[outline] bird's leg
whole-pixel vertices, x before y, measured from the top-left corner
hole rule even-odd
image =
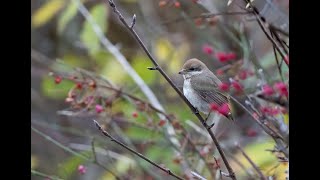
[[[215,124],[216,123],[211,123],[213,124],[208,127],[210,130]]]
[[[207,124],[208,129],[210,129],[215,125],[214,121],[210,126]],[[211,110],[205,119],[205,121],[207,121],[211,113]]]
[[[194,109],[193,114],[199,114],[199,110],[195,107],[194,106],[195,111]]]
[[[207,121],[211,113],[211,110],[205,119],[205,121]]]

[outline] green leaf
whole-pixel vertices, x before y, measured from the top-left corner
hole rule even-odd
[[[131,160],[133,159],[126,157],[128,156],[120,156],[116,163],[115,164],[115,169],[117,170],[116,172],[120,174],[126,174],[128,170],[133,169],[134,169],[136,165],[134,160]]]
[[[72,54],[65,54],[62,59],[63,59],[62,61],[64,62],[66,66],[82,68],[85,68],[89,66],[89,61],[88,63],[87,59],[83,58],[83,57]]]
[[[153,65],[147,56],[139,55],[133,58],[132,66],[140,76],[145,82],[147,84],[152,84],[154,81],[156,77],[156,73],[155,71],[151,71],[146,68],[148,67],[152,67]]]
[[[32,16],[31,18],[32,20],[32,27],[36,28],[41,26],[48,22],[49,22],[49,20],[53,18],[56,13],[64,6],[65,1],[63,0],[52,0],[48,1],[37,10],[36,11]]]
[[[100,43],[99,39],[93,29],[91,25],[88,21],[85,21],[85,22],[82,29],[80,37],[81,40],[88,49],[89,50],[89,54],[92,55],[99,51],[100,47]],[[101,28],[102,32],[104,32],[105,34],[107,27],[107,9],[105,3],[104,3],[96,5],[92,9],[91,7],[90,13],[92,16],[92,18],[97,25]]]
[[[42,81],[41,87],[43,95],[49,98],[56,99],[61,99],[59,100],[66,98],[69,91],[74,85],[75,84],[71,81],[63,79],[61,82],[62,83],[56,84],[54,81],[54,77],[49,76],[45,76]]]
[[[105,66],[109,60],[114,60],[112,54],[108,52],[103,50],[100,50],[91,55],[92,58],[95,62],[97,66],[98,71],[102,70]]]
[[[77,13],[77,4],[72,2],[70,2],[66,9],[63,11],[59,19],[58,20],[58,32],[60,35],[63,31],[65,27],[69,22]]]
[[[79,165],[83,164],[86,160],[78,156],[74,155],[72,156],[66,160],[61,164],[59,164],[57,172],[59,177],[63,178],[64,179],[70,179],[72,175],[76,172]],[[86,156],[88,156],[92,155],[92,152],[90,151],[86,151],[81,153],[82,154]]]
[[[126,133],[130,139],[135,140],[150,140],[150,138],[157,138],[161,136],[159,133],[152,131],[146,130],[148,129],[143,129],[139,127],[136,127],[132,126],[127,129]]]

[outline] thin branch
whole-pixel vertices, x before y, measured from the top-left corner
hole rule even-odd
[[[92,151],[93,154],[94,162],[98,162],[96,153],[95,148],[95,143],[94,145],[95,139],[93,136],[91,143]]]
[[[114,142],[128,150],[138,156],[151,164],[156,167],[170,175],[178,179],[182,180],[182,178],[172,172],[168,169],[162,167],[149,159],[141,154],[142,153],[137,152],[131,148],[119,141],[112,136],[106,131],[102,128],[100,124],[95,120],[93,120],[96,127],[100,130],[102,134],[111,139],[112,142]]]
[[[101,43],[115,58],[122,66],[124,69],[126,73],[128,73],[144,94],[154,106],[163,111],[165,110],[155,95],[152,91],[145,83],[142,79],[132,67],[123,54],[119,51],[117,47],[110,42],[106,37],[99,26],[94,20],[87,9],[86,8],[79,0],[72,0],[77,6],[79,11],[85,18],[89,23],[92,26],[93,30],[99,39]],[[166,125],[166,134],[173,145],[174,144],[177,148],[181,148],[179,142],[175,136],[175,132],[173,127]],[[136,17],[134,15],[133,18],[131,25],[125,24],[128,29],[133,30],[136,21]],[[159,117],[161,119],[163,118],[160,114]]]
[[[106,171],[107,171],[111,174],[118,180],[120,180],[120,178],[113,172],[106,167],[101,164],[97,162],[92,161],[89,157],[85,156],[84,155],[77,152],[65,146],[59,142],[35,128],[31,126],[31,129],[36,133],[44,138],[50,142],[51,142],[62,149],[76,156],[85,160],[90,161],[95,164],[102,168]]]
[[[204,18],[209,18],[217,16],[234,15],[244,15],[251,14],[251,12],[222,12],[220,13],[209,13],[198,15],[192,16],[189,18],[193,19],[202,18],[206,19]],[[172,23],[179,22],[185,20],[185,18],[184,17],[180,17],[175,19],[162,22],[161,24],[164,25]]]
[[[235,174],[226,157],[219,143],[207,124],[200,114],[196,110],[187,99],[183,94],[168,76],[159,65],[148,50],[140,38],[137,34],[134,29],[131,29],[127,22],[126,22],[124,18],[117,8],[113,0],[109,0],[109,5],[118,16],[120,20],[125,26],[133,35],[145,52],[149,58],[161,74],[167,81],[171,86],[179,95],[182,99],[189,107],[201,122],[202,124],[206,129],[210,135],[220,154],[222,159],[224,162],[231,178],[235,180],[236,179]]]
[[[284,82],[282,71],[278,58],[277,53],[275,47],[276,46],[273,46],[273,50],[274,54],[278,69],[282,82]],[[273,38],[273,34],[270,28],[271,35]]]
[[[275,41],[270,35],[267,31],[264,25],[262,24],[266,23],[263,17],[260,16],[259,12],[252,4],[249,0],[243,0],[247,3],[249,3],[253,10],[253,12],[257,19],[256,19],[260,27],[266,36],[269,40],[275,47],[283,59],[285,59],[285,55],[282,51],[278,44]],[[288,67],[289,67],[289,63],[286,61],[285,61]]]
[[[137,101],[144,104],[149,108],[156,112],[161,114],[167,119],[169,123],[173,124],[173,117],[168,114],[155,107],[151,104],[129,93],[122,91],[120,90],[122,89],[113,88],[115,87],[101,85],[101,87],[108,88],[106,89],[112,90],[121,95],[127,96],[129,98],[135,101]],[[188,143],[190,144],[192,148],[199,156],[205,163],[208,169],[212,176],[213,178],[212,170],[211,172],[210,164],[202,157],[200,152],[196,147],[196,146],[192,140],[187,132],[187,130],[181,125],[180,127],[182,136],[187,139]]]
[[[273,39],[273,35],[274,36],[281,46],[283,50],[284,50],[286,54],[290,54],[289,53],[287,49],[289,47],[285,46],[288,44],[284,43],[284,42],[274,30],[273,32],[273,29],[269,27],[269,29],[271,33],[270,33]]]
[[[37,176],[45,178],[48,178],[52,180],[64,180],[56,176],[48,175],[38,171],[31,169],[31,174]]]
[[[278,32],[288,37],[289,37],[289,33],[283,30],[278,28],[273,25],[270,25],[270,28],[273,29],[273,30]]]
[[[265,126],[265,124],[261,121],[265,121],[262,118],[262,116],[257,116],[259,117],[254,116],[253,113],[235,98],[232,96],[229,97],[236,103],[244,110],[259,124],[262,129],[276,141],[277,139],[281,139],[284,143],[285,141],[281,135],[280,135],[272,129],[267,126]]]
[[[251,165],[257,172],[258,173],[261,180],[267,180],[267,179],[263,174],[259,168],[257,166],[252,160],[244,151],[240,146],[241,145],[237,144],[236,147],[240,150],[243,155],[248,161]]]

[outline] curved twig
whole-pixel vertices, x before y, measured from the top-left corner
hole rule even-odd
[[[178,88],[169,77],[163,70],[156,61],[146,47],[138,35],[135,31],[134,28],[130,28],[129,24],[127,23],[122,15],[117,8],[113,0],[108,0],[110,6],[117,15],[118,16],[120,20],[125,26],[133,35],[154,65],[155,66],[154,68],[160,72],[160,73],[167,81],[171,86],[179,95],[182,99],[189,107],[197,117],[202,124],[208,132],[216,147],[221,157],[225,164],[229,174],[230,178],[236,180],[236,178],[235,174],[226,157],[220,145],[215,136],[210,129],[210,126],[208,126],[203,118],[199,113],[192,105]]]

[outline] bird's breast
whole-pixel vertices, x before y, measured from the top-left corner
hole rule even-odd
[[[200,111],[204,113],[207,113],[209,106],[209,104],[202,100],[197,93],[193,88],[191,84],[190,79],[186,79],[184,82],[183,89],[184,96],[189,100],[192,105]]]

